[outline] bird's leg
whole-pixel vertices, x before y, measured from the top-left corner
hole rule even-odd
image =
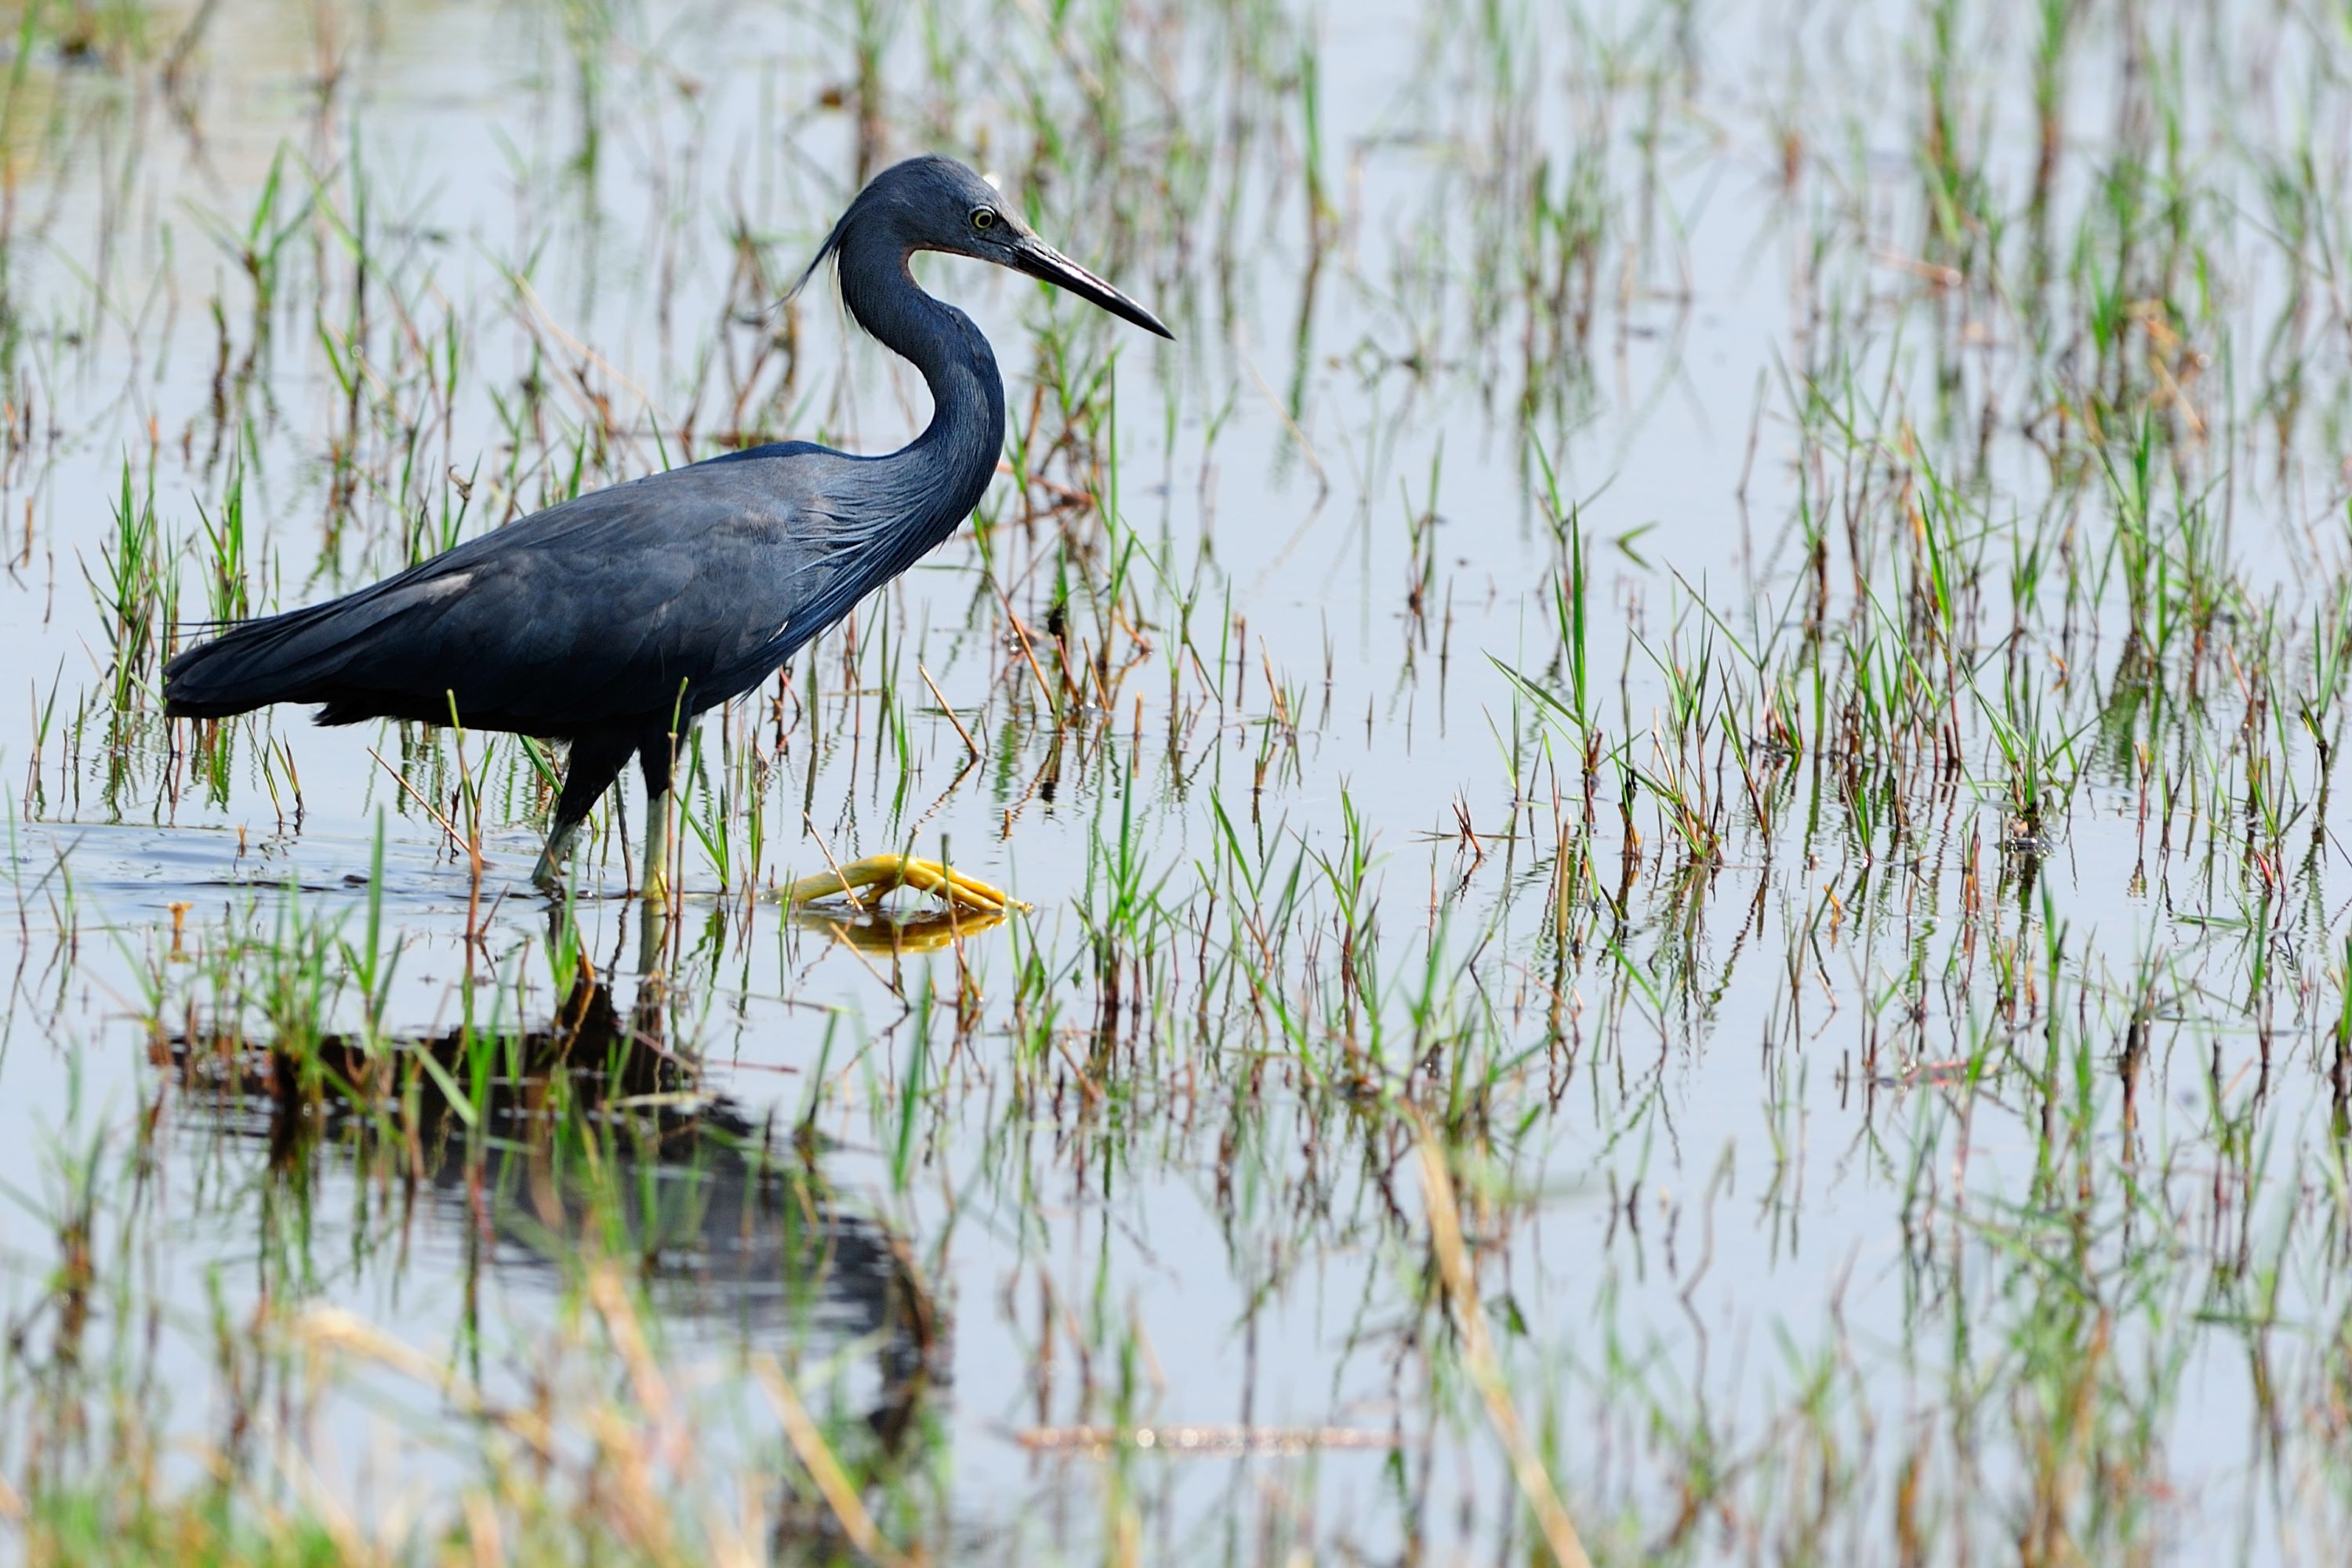
[[[877,888],[885,891],[903,886],[937,894],[956,908],[999,915],[1007,910],[1030,908],[997,888],[960,873],[940,862],[893,854],[867,857],[795,882],[785,891],[786,903],[797,905],[847,893],[856,889]]]
[[[598,734],[576,737],[571,744],[564,781],[556,803],[548,842],[533,868],[532,882],[544,889],[557,885],[566,867],[580,825],[627,763],[632,746]]]
[[[668,863],[670,803],[674,737],[663,732],[643,742],[637,752],[646,788],[647,801],[646,849],[639,894],[643,901],[667,903],[668,897]]]
[[[644,861],[638,891],[641,899],[648,902],[667,902],[668,883],[667,869],[669,798],[667,790],[648,795],[646,835]]]
[[[530,877],[533,885],[542,889],[552,890],[559,886],[564,867],[568,864],[571,851],[576,840],[578,823],[558,823],[552,826],[548,839],[535,863]]]

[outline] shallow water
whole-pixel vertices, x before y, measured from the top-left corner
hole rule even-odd
[[[1547,1550],[1511,1423],[1601,1561],[2325,1560],[2344,1512],[2346,855],[2333,792],[2348,578],[2342,19],[2321,9],[1781,5],[1274,10],[254,5],[121,13],[80,53],[36,26],[8,109],[5,657],[27,700],[0,707],[19,958],[0,1078],[13,1497],[36,1550],[60,1499],[122,1483],[337,1518],[396,1555],[454,1537],[531,1552],[824,1558],[849,1530],[761,1389],[763,1356],[787,1370],[893,1551],[951,1560],[1504,1561]],[[573,904],[527,889],[545,794],[511,741],[261,717],[205,736],[155,719],[158,660],[225,608],[305,604],[548,500],[756,437],[888,449],[925,417],[919,380],[853,335],[826,288],[777,303],[867,165],[935,146],[1031,195],[1039,228],[1174,325],[1169,346],[965,262],[917,264],[998,346],[1016,429],[982,519],[697,739],[677,919],[654,931],[625,896],[643,797],[603,814]],[[793,919],[774,890],[835,858],[908,847],[1011,888],[1032,910],[960,937]],[[1424,1150],[1457,1190],[1475,1302],[1451,1272]]]

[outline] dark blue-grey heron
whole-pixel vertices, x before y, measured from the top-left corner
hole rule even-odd
[[[997,466],[1006,423],[1002,380],[989,342],[966,315],[919,288],[908,262],[920,249],[979,258],[1053,283],[1163,338],[1172,334],[1146,309],[1043,242],[985,180],[954,160],[928,155],[877,174],[840,218],[800,282],[834,257],[844,300],[859,325],[921,371],[935,405],[928,428],[898,453],[864,458],[799,441],[761,446],[579,497],[510,523],[379,583],[328,603],[246,623],[178,655],[165,668],[166,714],[213,720],[281,702],[316,703],[323,725],[384,718],[513,732],[569,742],[568,766],[535,880],[554,881],[584,816],[635,755],[649,794],[643,892],[667,896],[667,801],[676,739],[699,713],[760,686],[800,647],[950,536],[977,506]],[[905,880],[1001,909],[1003,896],[932,865],[887,856],[844,868],[845,881]]]

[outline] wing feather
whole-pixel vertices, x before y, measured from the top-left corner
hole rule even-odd
[[[817,477],[809,471],[824,448],[778,448],[769,473],[737,461],[702,464],[584,496],[520,521],[342,599],[247,624],[176,658],[165,672],[168,710],[201,716],[240,711],[279,700],[324,703],[328,722],[380,715],[446,721],[451,700],[466,723],[555,735],[674,711],[682,691],[694,702],[714,681],[737,678],[825,578],[823,521],[790,496]]]

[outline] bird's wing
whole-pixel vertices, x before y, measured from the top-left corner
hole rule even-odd
[[[476,712],[517,724],[671,712],[776,634],[802,595],[796,584],[823,557],[810,546],[802,508],[731,485],[693,481],[691,469],[588,496],[486,537],[478,550],[421,577],[404,593],[423,602],[375,658],[353,659],[341,673],[343,684],[455,691],[460,715]]]
[[[550,732],[672,714],[765,648],[831,574],[824,519],[793,496],[816,486],[828,452],[813,447],[775,465],[698,465],[578,498],[485,535],[408,571],[332,603],[249,624],[173,661],[166,695],[179,712],[234,711],[276,700],[321,701],[330,721],[380,715],[446,719],[453,700],[459,720],[475,725]]]

